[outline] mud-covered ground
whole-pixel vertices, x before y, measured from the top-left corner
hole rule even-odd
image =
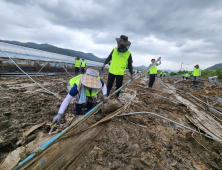
[[[222,144],[204,137],[194,134],[192,138],[192,132],[158,117],[147,114],[139,114],[123,117],[116,117],[107,123],[107,127],[100,136],[95,139],[94,148],[77,167],[77,169],[149,169],[195,169],[222,169],[222,160],[220,155],[222,150]],[[140,95],[135,100],[123,113],[143,112],[142,111],[155,113],[179,123],[194,129],[199,129],[186,119],[185,114],[192,114],[192,111],[188,109],[184,106],[180,106],[168,100],[152,95]],[[137,94],[148,92],[151,92],[173,99],[173,96],[156,90],[152,90],[141,88],[141,86],[145,87],[145,82],[143,81],[137,80],[129,84],[129,87],[137,91]],[[162,90],[163,88],[157,79],[153,87],[156,89]],[[199,90],[194,91],[191,84],[190,90],[197,96],[205,93]],[[169,83],[173,83],[175,80],[161,78],[162,80]],[[204,145],[202,147],[197,141]],[[218,92],[212,92],[214,95]],[[217,106],[222,106],[218,104]],[[186,84],[187,82],[182,83]]]
[[[59,109],[60,105],[62,101],[58,99],[53,95],[51,95],[46,92],[41,88],[26,77],[8,78],[0,78],[0,130],[0,161],[11,151],[18,147],[17,142],[22,139],[23,133],[35,125],[44,122],[51,122],[52,118],[56,115]],[[67,83],[71,77],[68,75],[62,76],[56,76],[40,77],[34,78],[36,81],[47,89],[53,92],[59,94],[63,99],[67,94]],[[35,139],[40,131],[46,133],[50,130],[50,126],[42,126],[34,131],[28,136],[24,145]],[[66,113],[74,114],[74,105],[70,104],[66,109]],[[65,123],[65,117],[62,118],[61,123]]]
[[[222,169],[222,160],[220,155],[222,151],[222,144],[197,134],[193,134],[188,130],[155,116],[147,114],[138,114],[134,115],[114,118],[107,123],[107,127],[102,132],[92,143],[94,147],[75,168],[80,169],[175,169]],[[47,93],[27,78],[0,78],[1,85],[0,90],[0,158],[1,160],[11,151],[18,147],[17,142],[21,139],[24,132],[37,124],[44,122],[51,122],[52,118],[56,115],[62,101]],[[123,113],[144,112],[152,112],[194,129],[198,129],[184,115],[193,113],[185,106],[176,104],[169,100],[149,94],[145,95],[139,95]],[[180,82],[179,79],[169,78],[161,78],[162,81],[172,84],[177,88],[181,90],[188,91],[202,100],[221,108],[222,106],[219,102],[216,104],[211,100],[202,95],[212,97],[216,95],[221,97],[221,89],[200,81],[199,88],[194,88],[191,80]],[[61,76],[37,77],[35,80],[49,90],[59,94],[63,99],[67,94],[66,85],[71,76],[66,76]],[[173,95],[163,92],[164,87],[157,78],[154,86],[155,89],[159,89],[161,91],[146,89],[148,81],[138,79],[130,83],[126,88],[134,90],[139,94],[148,92],[160,95],[169,98],[174,99]],[[42,126],[29,135],[24,145],[35,139],[39,132],[49,132],[49,126]],[[74,114],[74,105],[70,104],[64,113],[69,114]],[[100,77],[107,83],[107,74]],[[124,83],[128,80],[130,76],[124,76]],[[64,116],[61,123],[65,123]],[[100,92],[98,101],[102,96]],[[104,117],[105,115],[96,117]],[[203,146],[198,143],[199,141]]]

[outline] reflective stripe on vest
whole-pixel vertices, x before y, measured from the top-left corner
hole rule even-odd
[[[76,62],[75,63],[75,67],[80,67],[80,60],[75,60]]]
[[[156,65],[150,69],[150,74],[157,74],[157,65]]]
[[[200,75],[199,72],[200,69],[198,68],[199,69],[194,69],[193,76],[199,76]]]
[[[75,84],[78,86],[80,82],[80,77],[84,74],[79,74],[81,75],[76,76],[71,79],[70,78],[69,84],[71,87],[71,89],[74,85]],[[95,93],[92,91],[91,90],[91,94],[87,88],[86,90],[86,96],[89,97],[93,97],[98,94],[98,93],[99,92]],[[100,76],[98,78],[100,81]]]
[[[86,66],[86,62],[84,61],[82,61],[82,67],[85,67]]]
[[[116,47],[113,49],[112,60],[112,61],[110,65],[109,71],[111,74],[118,75],[124,75],[124,73],[127,67],[128,59],[131,53],[130,51],[125,51],[127,52],[122,53],[122,57],[120,51],[119,53]]]

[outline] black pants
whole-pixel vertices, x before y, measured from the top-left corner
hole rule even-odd
[[[156,75],[154,74],[150,74],[149,79],[149,87],[152,88],[153,84],[154,84]]]
[[[111,91],[115,78],[116,78],[116,90],[120,88],[121,87],[123,82],[123,77],[125,76],[121,75],[116,75],[109,73],[108,77],[107,88],[107,94],[108,96],[110,91]],[[119,91],[117,94],[117,98],[119,95]]]
[[[82,66],[82,74],[84,74],[85,70],[84,66],[83,68]]]
[[[188,77],[185,78],[188,79]]]
[[[160,77],[162,77],[162,74],[160,74]]]
[[[78,74],[79,70],[79,67],[75,67],[75,74]]]

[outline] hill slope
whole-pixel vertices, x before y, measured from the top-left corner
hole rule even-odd
[[[205,69],[206,70],[216,70],[216,68],[220,69],[218,68],[222,69],[222,63],[217,63],[219,64],[216,64],[210,67]]]

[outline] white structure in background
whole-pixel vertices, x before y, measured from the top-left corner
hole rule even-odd
[[[25,47],[17,45],[10,44],[8,43],[0,42],[0,57],[2,57],[9,58],[6,56],[7,55],[12,58],[23,59],[34,60],[49,61],[66,63],[75,64],[75,61],[76,57],[69,56],[55,53],[51,52],[44,51],[32,48]],[[85,60],[87,64],[87,66],[95,66],[102,67],[103,65],[103,63],[98,62],[89,60]],[[4,54],[6,53],[6,55]]]

